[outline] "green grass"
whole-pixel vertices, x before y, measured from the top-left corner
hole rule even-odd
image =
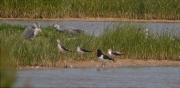
[[[16,25],[2,24],[0,26],[0,30],[1,48],[8,44],[8,46],[10,50],[8,54],[10,62],[14,62],[19,65],[22,66],[32,65],[55,66],[61,64],[61,56],[57,49],[57,45],[56,40],[60,38],[62,45],[73,51],[72,53],[64,53],[64,58],[70,61],[81,61],[80,55],[76,52],[76,48],[78,45],[89,50],[95,50],[99,48],[100,49],[106,54],[108,49],[110,48],[114,50],[119,51],[126,54],[118,59],[122,59],[120,58],[129,59],[139,59],[146,60],[151,59],[164,60],[162,59],[169,60],[180,60],[180,42],[175,39],[173,39],[173,35],[180,39],[180,33],[171,31],[164,32],[160,34],[150,34],[149,38],[147,40],[145,37],[143,28],[134,26],[132,25],[128,25],[121,27],[115,27],[111,30],[107,30],[99,36],[87,35],[72,35],[56,32],[51,28],[45,27],[47,28],[42,28],[43,34],[38,35],[38,36],[31,41],[25,39],[21,37],[21,34],[25,28],[25,26]],[[88,53],[84,56],[85,60],[97,60],[97,56],[90,53]],[[68,40],[68,38],[77,38],[73,40]]]
[[[120,18],[139,19],[157,19],[176,20],[180,20],[180,0],[112,0],[114,1],[108,0],[1,0],[0,7],[0,17],[3,18],[68,18],[72,17],[72,18],[93,17],[111,17]]]

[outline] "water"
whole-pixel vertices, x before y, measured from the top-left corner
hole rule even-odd
[[[43,70],[19,70],[17,73],[17,80],[15,84],[14,83],[14,87],[124,87],[135,87],[156,88],[180,88],[180,68],[178,67],[123,67],[119,68],[107,68],[99,70],[96,69],[98,68],[71,68],[65,69],[59,68],[55,68]]]
[[[45,21],[17,21],[19,20],[12,21],[4,20],[0,20],[0,24],[5,23],[15,25],[23,25],[27,26],[33,24],[31,23],[37,22],[43,27],[51,26],[55,23],[57,23],[63,25],[72,26],[77,28],[82,29],[84,30],[86,34],[90,34],[95,33],[93,34],[97,36],[100,35],[104,30],[104,29],[108,28],[111,29],[116,26],[119,25],[123,26],[124,25],[134,25],[138,27],[140,26],[141,27],[150,29],[151,32],[155,33],[159,33],[163,31],[170,31],[168,30],[172,31],[177,32],[180,34],[180,23],[162,23],[146,22],[110,22],[112,21],[106,22],[102,22],[86,21],[54,21],[50,20],[49,22],[49,20]]]

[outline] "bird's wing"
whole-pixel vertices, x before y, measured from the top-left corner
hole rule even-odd
[[[118,56],[119,55],[123,55],[121,53],[112,51],[112,54]]]
[[[71,29],[69,26],[60,25],[60,29],[59,27],[58,31],[63,32],[69,33]]]
[[[69,50],[62,46],[61,47],[62,49],[66,51],[73,52]]]
[[[115,60],[111,58],[106,55],[103,55],[103,58],[107,60],[111,60],[113,61]]]
[[[70,32],[68,30],[56,29],[56,30],[60,32],[66,33]]]
[[[82,48],[80,48],[82,51],[87,52],[93,52]]]
[[[34,35],[34,30],[32,26],[27,26],[29,27],[26,27],[22,34],[22,36],[28,38],[32,38]]]
[[[78,28],[76,28],[71,26],[63,26],[66,27],[68,29],[74,30]]]

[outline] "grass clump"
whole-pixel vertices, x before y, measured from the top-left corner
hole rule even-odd
[[[18,65],[23,66],[31,65],[32,66],[36,65],[49,66],[56,66],[62,63],[61,60],[61,56],[57,49],[57,45],[56,40],[60,38],[62,45],[69,49],[73,51],[72,53],[65,53],[63,54],[65,59],[71,61],[81,61],[80,55],[76,53],[76,48],[78,45],[89,50],[92,50],[101,49],[106,53],[109,48],[113,49],[114,50],[119,51],[125,54],[122,58],[129,59],[141,59],[145,60],[152,59],[164,60],[162,59],[169,60],[180,60],[180,42],[176,41],[180,37],[178,32],[171,32],[173,31],[166,32],[159,34],[152,34],[150,33],[148,38],[145,38],[145,35],[144,30],[142,27],[138,27],[131,25],[114,27],[113,29],[109,30],[108,29],[103,33],[99,36],[87,35],[71,35],[57,32],[48,27],[42,28],[43,34],[44,35],[39,35],[31,41],[25,40],[25,39],[21,37],[21,34],[25,28],[25,26],[2,24],[0,26],[0,30],[1,48],[8,44],[8,46],[10,50],[8,54],[9,55],[9,59],[7,60],[14,62]],[[96,60],[96,56],[95,56],[91,54],[85,54],[84,58],[86,59],[84,60]],[[173,38],[173,36],[177,37],[177,39]]]
[[[180,38],[179,33],[176,33],[172,31],[170,32],[167,31],[163,33],[157,34],[153,34],[149,33],[149,37],[147,39],[145,36],[145,32],[143,28],[141,28],[134,26],[127,26],[129,25],[122,27],[118,27],[111,31],[106,32],[100,36],[102,40],[103,46],[105,49],[106,51],[109,47],[110,48],[114,50],[120,50],[126,54],[125,56],[126,58],[145,59],[145,60],[150,59],[157,59],[159,60],[164,59],[175,60],[179,60],[180,50],[180,42],[179,42],[172,40],[172,36],[178,36],[178,38]]]

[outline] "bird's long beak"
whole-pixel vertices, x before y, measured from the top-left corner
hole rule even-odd
[[[93,54],[97,54],[97,50],[96,50],[91,53]]]

